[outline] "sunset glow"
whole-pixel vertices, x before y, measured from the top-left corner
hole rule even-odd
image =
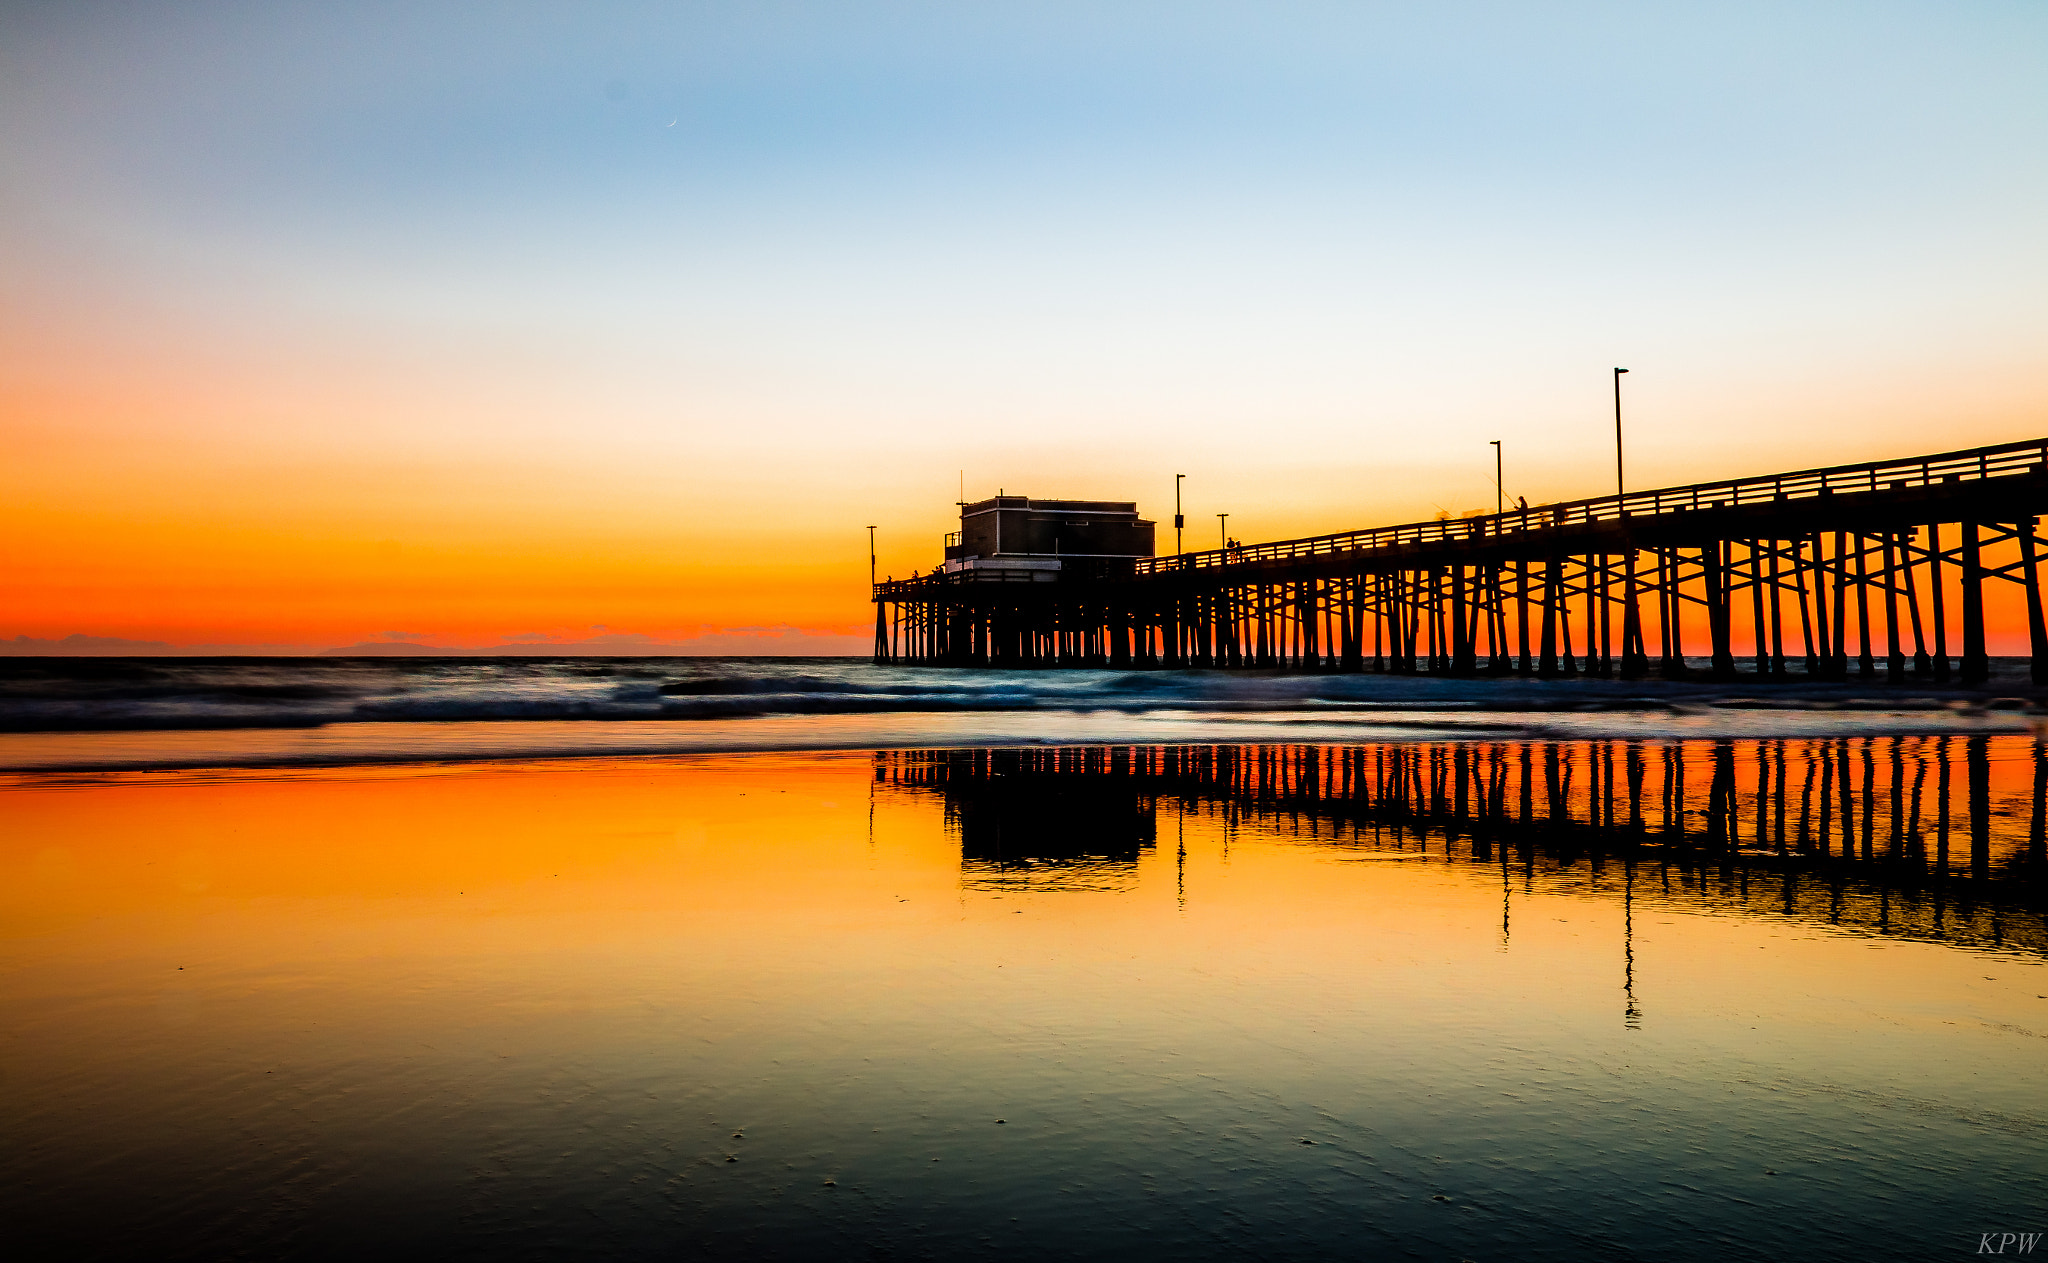
[[[2036,6],[1843,6],[1294,8],[799,6],[783,9],[620,6],[362,9],[285,5],[20,6],[0,19],[6,198],[0,205],[0,409],[6,614],[0,636],[307,648],[389,639],[458,647],[639,637],[718,651],[863,652],[868,523],[886,576],[931,566],[959,492],[1129,499],[1162,518],[1184,472],[1191,518],[1258,541],[1490,507],[1492,438],[1506,443],[1509,493],[1540,504],[1609,490],[1608,365],[1629,364],[1630,482],[1642,487],[1960,448],[2048,433],[2048,260],[2037,218],[2048,175],[2031,157],[2048,102]],[[1994,638],[2018,633],[2011,606],[1993,610]]]
[[[1101,1263],[1412,1258],[1729,1263],[2036,1254],[2048,1148],[2048,119],[2048,7],[2036,1],[1343,0],[366,0],[0,0],[0,1211],[14,1257],[514,1262],[1013,1258]]]

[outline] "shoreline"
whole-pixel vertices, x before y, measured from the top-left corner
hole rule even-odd
[[[1886,736],[2023,736],[2042,732],[2039,717],[2021,711],[1839,707],[1700,706],[1556,711],[1377,707],[1243,711],[1088,709],[771,716],[700,720],[491,720],[336,723],[308,727],[146,730],[0,734],[0,776],[17,783],[43,776],[87,773],[300,768],[938,748],[1411,744],[1430,741],[1517,740],[1539,742],[1841,739]]]

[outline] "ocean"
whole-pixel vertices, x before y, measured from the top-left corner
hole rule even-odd
[[[674,658],[158,659],[0,659],[0,770],[300,765],[697,752],[1041,744],[1399,740],[1409,736],[1514,734],[1553,738],[1830,736],[1857,733],[2011,733],[2032,731],[2024,661],[2001,660],[1988,691],[1864,680],[1817,684],[1439,678],[1411,676],[1202,671],[1008,671],[886,667],[855,659]]]
[[[834,660],[326,660],[12,660],[0,714],[0,1218],[19,1257],[73,1260],[867,1258],[1696,1260],[1939,1258],[2038,1230],[2048,1157],[2048,774],[2029,691],[2007,663],[1995,688],[1443,680],[1196,672],[944,672]]]

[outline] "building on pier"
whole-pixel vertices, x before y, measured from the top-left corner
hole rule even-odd
[[[1959,451],[1642,491],[1464,519],[1429,521],[1157,557],[1134,505],[997,499],[963,507],[963,528],[937,573],[875,585],[875,661],[939,666],[1268,668],[1461,675],[1685,677],[1701,646],[1712,677],[1800,678],[1926,680],[1980,684],[1989,678],[1986,602],[1993,588],[2024,612],[2034,683],[2048,687],[2048,623],[2040,587],[2038,517],[2048,511],[2048,438]]]
[[[1065,568],[1089,574],[1102,570],[1102,563],[1125,563],[1154,556],[1154,522],[1139,517],[1135,502],[1044,500],[999,495],[988,500],[961,504],[960,530],[946,536],[942,574],[957,583],[1018,582],[1056,582]]]

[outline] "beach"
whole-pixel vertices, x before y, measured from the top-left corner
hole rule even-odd
[[[1062,709],[997,716],[1042,723],[1041,740],[860,749],[16,770],[5,781],[6,1216],[50,1255],[204,1257],[642,1258],[736,1250],[757,1257],[1161,1256],[1779,1259],[1931,1256],[1961,1248],[1959,1226],[2024,1221],[2048,1160],[2048,932],[2042,919],[2038,750],[2022,731],[1695,738],[1536,735],[1512,726],[1293,733],[1284,741],[1065,742]],[[45,734],[50,741],[302,737],[304,729]]]

